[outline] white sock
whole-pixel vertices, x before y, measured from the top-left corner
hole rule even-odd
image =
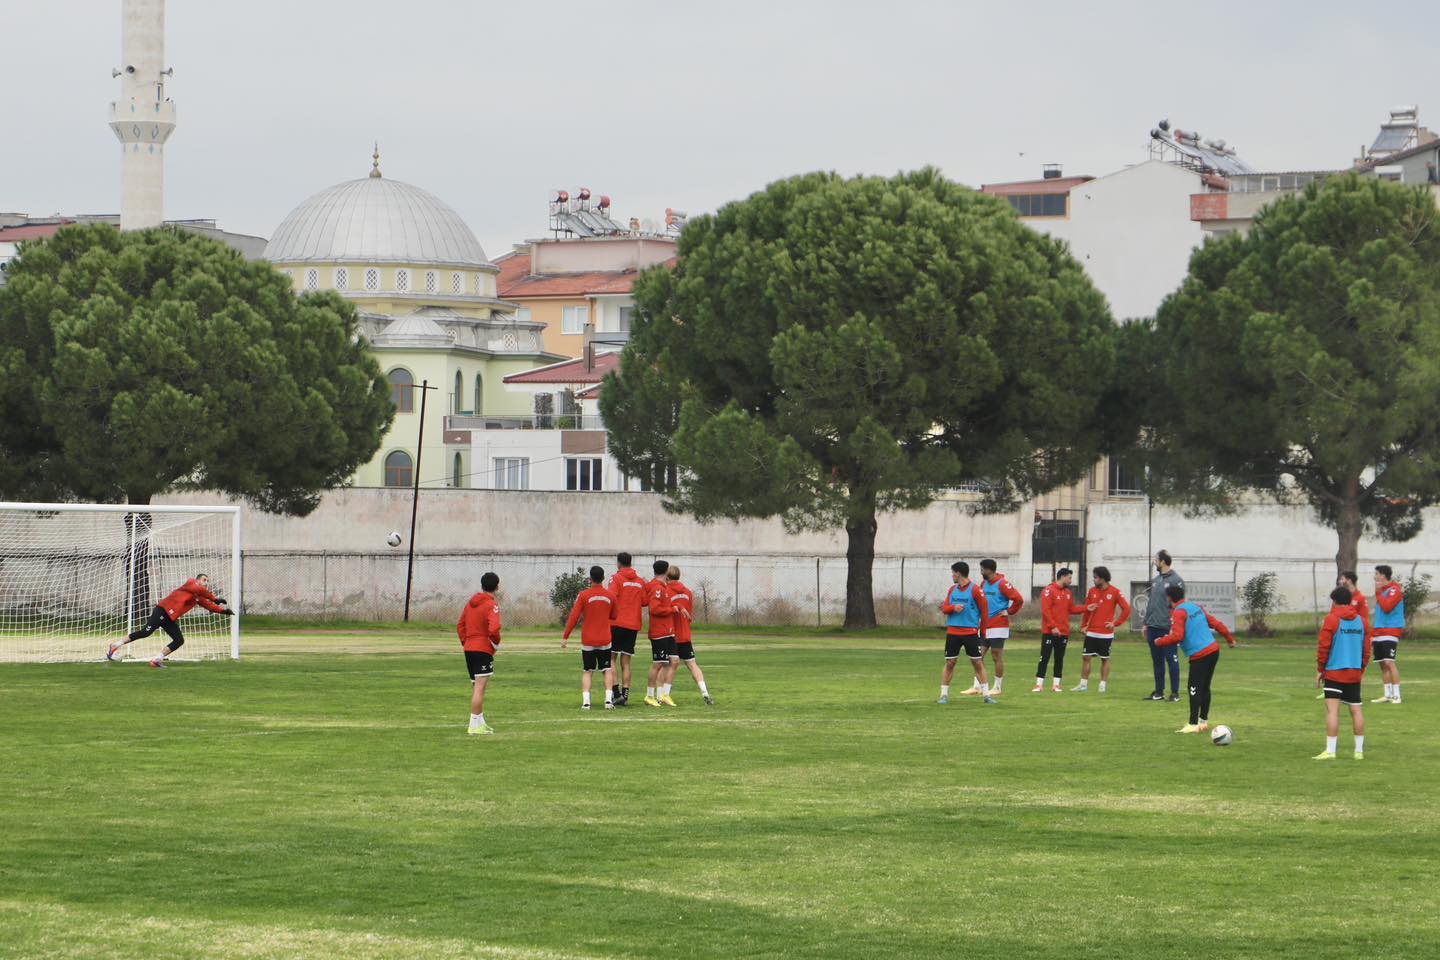
[[[979,688],[982,695],[988,695],[989,691],[989,687],[988,683],[980,683]]]
[[[1044,677],[1037,676],[1036,681],[1036,687],[1044,687]]]
[[[940,688],[941,693],[941,697],[948,697],[950,686],[949,684],[942,684]]]
[[[700,681],[698,684],[699,689],[703,696],[708,696],[708,689],[706,684],[704,681]]]
[[[1326,752],[1331,753],[1337,752],[1338,740],[1338,736],[1327,736],[1326,741]]]
[[[1002,677],[996,677],[992,686],[992,690],[997,693],[1001,691],[1003,679]]]
[[[1400,685],[1397,681],[1397,683],[1392,684],[1393,690],[1393,699],[1397,701],[1401,699]]]
[[[1053,680],[1053,687],[1056,689],[1060,689],[1062,684],[1062,678],[1060,675],[1056,675]]]
[[[583,704],[587,706],[591,705],[591,694],[588,690],[586,691],[582,691],[582,700]]]
[[[1099,692],[1106,692],[1107,688],[1107,681],[1101,680],[1099,683]]]
[[[652,699],[656,697],[657,691],[655,687],[651,687],[647,686],[647,697]]]
[[[478,728],[483,721],[483,714],[470,714],[470,728]]]
[[[1077,686],[1079,690],[1083,691],[1088,689],[1088,679],[1082,679]]]
[[[1363,753],[1364,749],[1364,735],[1355,735],[1355,751],[1358,753]]]
[[[1383,685],[1384,689],[1383,696],[1389,698],[1393,697],[1392,687],[1393,685],[1389,683],[1384,683]]]
[[[605,690],[605,703],[609,704],[613,702],[613,691],[611,687],[607,686]]]
[[[668,683],[662,686],[661,691],[661,696],[669,696],[671,692],[672,685]]]
[[[981,689],[981,685],[978,679],[973,680],[972,689],[977,690]]]

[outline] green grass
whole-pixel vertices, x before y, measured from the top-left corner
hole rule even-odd
[[[938,637],[705,636],[699,652],[720,705],[708,711],[682,676],[677,710],[578,711],[578,655],[537,634],[506,644],[486,711],[497,737],[465,737],[468,689],[452,634],[414,629],[256,635],[244,660],[150,670],[140,665],[0,666],[0,956],[61,958],[724,957],[1284,958],[1433,957],[1440,937],[1440,854],[1435,815],[1440,775],[1435,675],[1440,650],[1424,644],[1403,649],[1406,704],[1368,707],[1368,760],[1327,763],[1309,760],[1324,744],[1309,647],[1280,643],[1225,652],[1219,668],[1214,719],[1235,727],[1233,748],[1176,735],[1184,705],[1140,703],[1151,682],[1144,646],[1118,643],[1111,693],[1029,695],[1036,639],[1013,639],[1005,697],[992,708],[962,697],[937,707]]]

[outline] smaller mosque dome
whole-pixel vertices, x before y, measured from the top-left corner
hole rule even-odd
[[[493,267],[472,230],[452,208],[422,188],[380,176],[377,166],[367,178],[343,182],[318,193],[301,203],[284,219],[265,248],[264,258],[274,263],[319,262],[396,263],[478,267]]]

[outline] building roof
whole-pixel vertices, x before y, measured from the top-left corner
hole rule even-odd
[[[1408,148],[1379,156],[1369,156],[1355,165],[1356,170],[1369,170],[1379,166],[1384,166],[1404,160],[1427,152],[1440,151],[1440,139],[1433,139]],[[0,239],[4,239],[4,234],[0,232]]]
[[[15,242],[25,240],[47,238],[53,236],[61,227],[71,225],[71,221],[41,224],[29,224],[14,226],[0,227],[0,242]]]
[[[374,175],[334,185],[308,198],[286,216],[265,248],[265,258],[276,263],[311,262],[355,262],[432,263],[450,266],[493,267],[472,230],[452,208],[422,188]]]
[[[593,294],[622,294],[630,292],[638,272],[634,270],[614,271],[588,271],[542,275],[530,274],[531,258],[527,252],[512,252],[497,259],[496,264],[500,271],[496,279],[498,296],[508,300],[533,297],[583,297]]]
[[[605,352],[596,354],[588,365],[585,358],[572,359],[504,377],[505,384],[598,384],[607,373],[618,368],[620,361],[620,352]]]
[[[1075,187],[1095,179],[1091,176],[1075,176],[981,185],[980,192],[999,196],[1020,195],[1066,194]]]

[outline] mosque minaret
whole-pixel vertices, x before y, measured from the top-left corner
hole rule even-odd
[[[110,125],[122,144],[121,230],[133,230],[159,226],[163,219],[164,146],[176,124],[175,104],[165,96],[165,85],[172,71],[164,66],[164,0],[122,0],[122,62],[113,74],[120,79],[120,96],[110,107]]]

